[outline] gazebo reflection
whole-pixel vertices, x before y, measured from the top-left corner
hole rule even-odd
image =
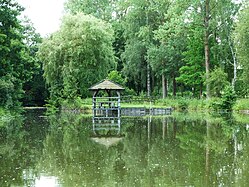
[[[98,123],[94,122],[93,125],[93,129],[92,127],[93,133],[91,139],[97,143],[103,145],[107,148],[108,148],[117,144],[123,139],[123,137],[121,133],[121,126],[120,121],[121,123],[120,119],[118,122],[119,122],[118,124],[114,124],[114,123],[107,124],[106,121],[103,123]]]
[[[121,124],[121,109],[120,102],[121,104],[120,97],[120,93],[124,88],[117,84],[109,80],[104,80],[99,83],[91,87],[89,90],[93,91],[93,97],[92,101],[93,105],[92,109],[93,111],[93,116],[92,120],[93,128],[93,134],[92,139],[96,142],[106,146],[107,148],[119,142],[123,138],[120,134]]]
[[[103,120],[97,120],[99,121],[94,120],[93,125],[93,133],[96,135],[109,136],[118,135],[120,134],[121,124],[121,120],[119,119],[118,121],[111,120],[110,119],[108,124],[107,121],[108,120],[101,121]]]

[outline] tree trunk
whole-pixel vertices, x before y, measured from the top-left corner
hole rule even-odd
[[[202,82],[200,85],[200,87],[199,98],[202,98],[203,86]]]
[[[166,93],[167,95],[166,91],[167,92],[166,88],[167,90],[166,86],[166,82],[164,74],[162,74],[162,98],[165,99],[166,97]]]
[[[150,74],[151,78],[151,83],[150,90],[154,90],[155,86],[155,76],[152,70]]]
[[[234,76],[232,82],[232,86],[234,90],[235,88],[235,86],[237,78],[237,66],[236,55],[233,49],[233,47],[231,43],[230,38],[228,38],[229,44],[230,49],[232,54],[233,60],[234,72]]]
[[[206,76],[206,80],[210,79],[209,78],[210,68],[210,57],[209,40],[209,25],[210,13],[210,9],[209,4],[210,4],[209,0],[206,0],[205,3],[205,10],[204,27],[205,31],[204,35],[204,39],[205,55],[205,60]],[[210,97],[210,86],[208,82],[206,84],[206,94],[208,100]]]
[[[151,90],[150,83],[151,85],[150,80],[150,66],[148,62],[147,63],[147,96],[150,97],[151,95]]]
[[[210,186],[209,182],[210,168],[210,149],[209,140],[211,139],[210,128],[210,122],[207,121],[206,124],[206,147],[205,162],[205,174],[206,182],[206,186]]]
[[[173,75],[173,96],[176,96],[176,84],[175,75]]]
[[[168,94],[168,79],[165,79],[165,87],[166,91],[165,89],[166,96],[167,98]]]

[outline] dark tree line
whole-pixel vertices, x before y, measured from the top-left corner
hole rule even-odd
[[[35,55],[38,50],[38,45],[42,40],[39,34],[36,33],[32,24],[27,18],[20,20],[20,14],[24,10],[16,1],[10,0],[1,0],[0,3],[0,105],[9,108],[20,106],[22,101],[27,105],[43,104],[46,97],[44,82],[42,76],[43,73],[42,68],[42,64]]]

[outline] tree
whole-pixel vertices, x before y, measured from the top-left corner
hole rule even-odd
[[[127,79],[124,79],[118,71],[114,70],[115,71],[112,71],[109,73],[107,78],[110,80],[115,82],[116,83],[117,83],[122,86],[125,86],[126,80]]]
[[[176,95],[177,86],[176,81],[176,77],[179,76],[179,69],[182,65],[183,61],[183,52],[185,51],[186,39],[187,38],[184,20],[185,18],[184,11],[188,5],[186,2],[178,1],[169,1],[168,7],[162,20],[163,20],[161,24],[158,29],[154,31],[154,36],[155,40],[159,42],[157,49],[158,50],[154,50],[154,56],[157,58],[152,59],[151,63],[154,70],[162,76],[162,87],[163,93],[167,94],[167,80],[172,80],[173,94],[175,97]],[[163,57],[163,59],[159,59],[159,57]],[[163,94],[163,97],[167,96]]]
[[[75,14],[79,13],[79,12],[87,14],[90,14],[98,18],[103,20],[108,21],[112,18],[113,8],[114,4],[115,6],[115,1],[113,0],[68,0],[65,5],[65,9],[70,13]]]
[[[209,24],[210,20],[210,0],[205,0],[204,13],[204,40],[205,54],[205,58],[206,76],[206,80],[210,79],[209,78],[210,66],[210,46],[209,44],[210,28]],[[210,87],[209,83],[206,83],[206,92],[207,100],[210,96]]]
[[[127,10],[126,9],[125,3],[121,0],[69,0],[65,5],[65,10],[70,13],[72,14],[76,14],[80,12],[82,13],[89,14],[95,16],[95,17],[106,21],[111,24],[113,29],[114,29],[114,35],[115,39],[113,43],[113,45],[117,62],[117,69],[120,73],[121,72],[123,68],[123,62],[121,56],[124,50],[125,40],[123,34],[124,36],[124,28],[122,22],[123,19]]]
[[[231,82],[235,85],[237,74],[237,63],[233,44],[231,40],[231,35],[234,28],[234,19],[236,16],[241,5],[234,2],[230,0],[219,1],[209,0],[205,0],[204,4],[201,6],[203,10],[204,14],[204,36],[205,58],[206,76],[206,80],[209,80],[209,75],[212,69],[217,65],[225,67],[229,76],[233,75],[233,78],[230,78]],[[210,97],[210,89],[211,85],[207,82],[206,87],[207,98]],[[233,69],[233,71],[230,70]]]
[[[112,47],[113,37],[113,31],[110,25],[92,16],[86,15],[82,13],[79,13],[75,15],[68,15],[63,18],[62,24],[60,30],[44,40],[39,49],[39,57],[43,62],[44,76],[49,87],[50,91],[50,101],[58,107],[60,99],[64,98],[67,99],[72,99],[78,96],[84,97],[89,96],[88,87],[106,77],[109,71],[115,68],[114,52]]]
[[[25,46],[22,40],[22,36],[21,32],[22,26],[18,17],[24,9],[20,5],[15,2],[11,0],[0,0],[0,57],[1,55],[0,62],[0,105],[7,108],[11,108],[15,106],[20,105],[19,101],[22,96],[23,91],[22,88],[22,84],[26,77],[24,73],[25,59],[23,58],[25,53]]]
[[[232,67],[236,68],[236,58],[234,55],[234,47],[231,41],[231,35],[233,28],[233,19],[237,12],[239,6],[229,0],[219,1],[208,0],[204,1],[194,0],[190,0],[186,1],[174,1],[165,16],[165,22],[156,33],[156,36],[162,45],[168,45],[168,49],[173,48],[174,53],[166,53],[169,55],[169,59],[173,59],[175,65],[178,64],[178,66],[171,66],[174,68],[174,72],[180,73],[180,75],[176,81],[188,86],[183,89],[193,89],[194,91],[199,90],[201,95],[203,82],[208,79],[210,73],[214,67],[219,66],[223,68],[229,75],[229,80],[232,80],[231,76],[234,74],[236,80],[236,74],[231,71]],[[208,81],[206,86],[207,97],[209,97],[211,84],[210,86]],[[176,61],[174,55],[178,52],[177,60]]]
[[[0,0],[0,57],[0,105],[8,108],[12,108],[16,106],[20,106],[21,102],[30,102],[27,99],[30,94],[28,91],[27,87],[34,87],[30,85],[30,81],[39,74],[38,70],[41,65],[41,62],[38,62],[36,55],[37,50],[37,46],[41,41],[41,37],[36,33],[34,28],[31,22],[27,19],[22,21],[19,17],[23,9],[19,4],[14,1],[10,0]],[[42,86],[42,77],[40,73],[39,79],[39,85]],[[40,97],[42,92],[39,92],[38,97]],[[40,98],[43,100],[45,98]]]
[[[249,92],[248,86],[249,82],[249,65],[248,61],[249,57],[249,32],[248,34],[249,21],[248,16],[249,18],[249,6],[246,6],[241,12],[239,16],[239,20],[236,26],[235,33],[234,32],[235,38],[235,45],[236,45],[239,62],[240,66],[241,65],[243,73],[242,78],[243,82],[245,86],[244,89],[245,89],[245,93],[248,94]]]
[[[23,88],[25,93],[23,98],[22,101],[25,106],[32,106],[36,105],[40,106],[44,104],[47,96],[47,91],[45,87],[45,81],[43,78],[42,62],[39,60],[37,56],[38,46],[42,41],[40,34],[36,33],[35,29],[32,22],[31,22],[26,16],[22,22],[23,27],[23,31],[24,43],[26,47],[26,53],[25,58],[27,61],[26,65],[24,70],[27,77],[24,83],[23,84]]]
[[[149,48],[157,44],[153,36],[153,31],[157,30],[160,25],[164,19],[164,12],[166,12],[168,7],[168,1],[157,0],[155,1],[145,0],[147,1],[141,1],[129,0],[127,2],[128,10],[125,19],[124,23],[126,44],[125,46],[125,50],[122,56],[125,62],[124,65],[124,72],[128,78],[128,83],[133,84],[135,89],[138,93],[142,91],[147,91],[147,95],[150,96],[153,89],[153,85],[154,73],[151,69],[151,65],[148,59],[148,52]]]
[[[182,60],[186,63],[179,69],[180,75],[176,80],[181,83],[192,88],[193,94],[194,95],[196,95],[195,91],[199,91],[199,97],[202,97],[203,85],[205,79],[203,75],[205,74],[204,59],[204,49],[203,44],[202,46],[203,40],[201,36],[200,37],[201,32],[197,29],[190,33],[186,43],[187,45],[187,50],[183,52],[184,59]]]
[[[220,68],[216,68],[211,72],[208,81],[207,79],[209,86],[210,84],[210,92],[211,96],[220,97],[221,97],[222,93],[222,92],[226,86],[229,86],[228,77],[227,73],[226,73]]]

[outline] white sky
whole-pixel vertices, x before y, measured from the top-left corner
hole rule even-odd
[[[64,5],[65,0],[17,0],[18,3],[22,5],[25,9],[26,10],[22,13],[25,15],[32,21],[37,32],[41,34],[43,37],[58,30],[63,13]]]

